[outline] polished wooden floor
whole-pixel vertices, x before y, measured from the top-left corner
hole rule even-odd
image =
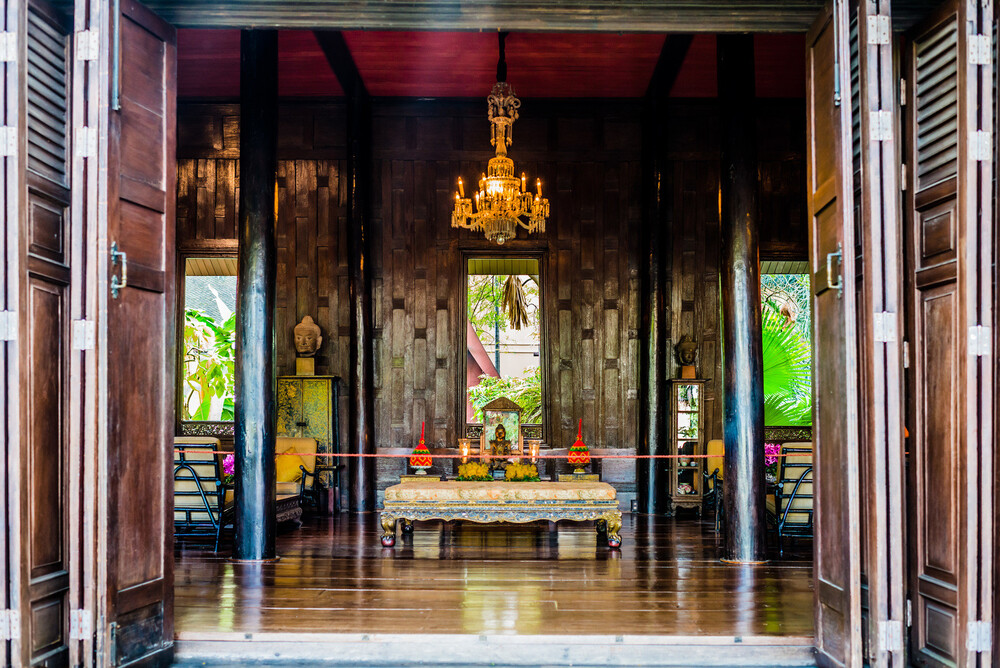
[[[382,549],[376,515],[343,515],[333,518],[307,518],[300,529],[283,532],[278,539],[279,562],[265,565],[240,565],[197,545],[178,546],[175,575],[175,616],[177,637],[216,632],[428,633],[501,634],[618,634],[812,637],[813,633],[813,584],[808,541],[799,548],[804,552],[754,566],[725,565],[717,559],[718,541],[710,523],[687,517],[670,519],[626,514],[622,534],[625,543],[620,551],[611,550],[599,541],[591,523],[575,523],[486,526],[438,522],[418,523],[413,536],[401,537],[394,549]]]

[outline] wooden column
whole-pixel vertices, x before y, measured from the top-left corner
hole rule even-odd
[[[263,560],[275,558],[275,415],[273,359],[276,276],[275,191],[277,140],[277,32],[273,30],[244,30],[241,34],[240,198],[238,240],[238,281],[236,335],[235,440],[236,465],[234,558],[238,560]]]
[[[348,233],[351,352],[350,358],[349,453],[374,454],[373,330],[371,294],[370,211],[371,150],[371,100],[341,32],[316,31],[315,35],[347,97],[347,135],[348,149],[347,172],[349,187]],[[349,508],[353,513],[375,510],[376,459],[368,457],[350,457],[349,462]]]
[[[670,223],[669,204],[667,197],[666,124],[664,120],[670,91],[680,70],[692,40],[691,35],[670,35],[665,42],[647,93],[643,123],[644,143],[643,165],[647,204],[643,237],[646,241],[642,297],[643,362],[640,366],[641,410],[641,437],[639,454],[657,455],[668,454],[670,439],[666,432],[668,395],[666,387],[668,318],[666,313],[665,272],[669,250],[665,233]],[[670,511],[669,460],[639,459],[637,463],[638,507],[641,513],[664,513]]]
[[[753,35],[720,35],[717,41],[721,144],[721,251],[720,266],[723,332],[724,378],[724,488],[725,526],[723,560],[737,562],[751,562],[765,560],[764,418],[760,294],[758,207],[758,179],[756,145]]]

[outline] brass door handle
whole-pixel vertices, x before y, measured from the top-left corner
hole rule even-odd
[[[838,263],[842,269],[842,260],[843,256],[841,244],[842,243],[838,242],[836,251],[828,253],[826,259],[827,287],[832,290],[837,290],[838,294],[838,298],[842,296],[843,286],[843,277],[841,272],[835,285],[832,280],[833,270],[833,261],[834,257],[839,258]]]
[[[111,261],[112,265],[117,265],[120,259],[122,265],[121,278],[116,275],[112,276],[110,284],[112,298],[118,298],[120,290],[128,286],[127,271],[127,254],[123,251],[119,251],[117,242],[113,242],[111,248]]]

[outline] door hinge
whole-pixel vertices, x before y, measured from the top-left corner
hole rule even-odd
[[[909,347],[908,341],[903,340],[902,344],[903,362],[903,368],[909,368],[910,364],[910,360]],[[910,611],[910,604],[908,601],[907,606],[908,606],[907,610]]]
[[[109,626],[109,642],[108,655],[111,666],[117,666],[117,644],[118,622],[111,622]]]
[[[911,599],[907,598],[905,604],[905,623],[907,627],[912,627],[912,603]],[[904,347],[906,344],[904,341]],[[908,365],[908,359],[907,361],[907,367]]]
[[[899,102],[900,106],[906,106],[907,96],[907,83],[905,78],[901,78],[899,82]]]
[[[870,137],[872,142],[885,142],[893,140],[893,117],[890,111],[879,110],[871,113],[870,118],[871,127],[870,130]]]
[[[978,357],[989,356],[991,351],[991,328],[987,326],[978,325],[969,327],[968,338],[968,355]]]
[[[967,650],[978,653],[991,651],[992,647],[992,627],[989,622],[981,621],[969,621],[967,627],[967,633],[966,646]]]
[[[76,640],[83,641],[91,639],[93,633],[92,628],[91,616],[87,610],[83,609],[79,609],[70,611],[70,640]]]
[[[867,18],[868,25],[867,42],[870,45],[887,45],[891,43],[891,21],[888,15],[878,14]]]
[[[991,41],[989,35],[981,35],[975,34],[969,35],[968,50],[968,56],[970,65],[989,65],[991,62]]]
[[[0,62],[13,62],[17,60],[17,32],[8,31],[0,33]]]
[[[878,646],[881,651],[890,652],[902,652],[904,648],[903,622],[898,620],[887,620],[877,622]]]
[[[895,342],[897,339],[897,326],[895,313],[882,311],[873,313],[873,320],[874,340],[877,342]]]
[[[96,336],[96,323],[92,320],[81,319],[72,321],[72,349],[79,351],[93,350],[95,348]]]
[[[907,191],[907,167],[906,163],[901,163],[900,170],[900,187],[901,191]]]
[[[0,640],[11,640],[19,638],[21,634],[20,621],[20,614],[18,610],[8,609],[6,610],[0,610]]]
[[[12,126],[2,126],[0,129],[0,157],[12,157],[16,155],[18,142],[17,129]]]
[[[76,32],[75,39],[76,59],[82,61],[89,61],[96,60],[99,55],[99,34],[97,30],[92,29]]]
[[[969,138],[970,150],[970,156],[974,161],[984,162],[992,160],[992,151],[991,132],[983,130],[970,132]]]
[[[17,317],[15,311],[5,310],[0,313],[0,341],[17,341]]]
[[[97,129],[84,126],[76,129],[76,152],[79,157],[88,158],[96,157],[97,153]]]

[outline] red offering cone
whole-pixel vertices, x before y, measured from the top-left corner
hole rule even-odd
[[[583,467],[590,463],[591,459],[588,446],[582,441],[582,419],[580,419],[577,439],[569,449],[568,462],[577,467],[574,473],[579,474],[584,473]]]
[[[421,436],[418,445],[413,451],[410,458],[410,466],[417,470],[417,474],[426,474],[426,468],[429,468],[432,464],[431,454],[425,443],[424,436],[424,423],[422,423]]]

